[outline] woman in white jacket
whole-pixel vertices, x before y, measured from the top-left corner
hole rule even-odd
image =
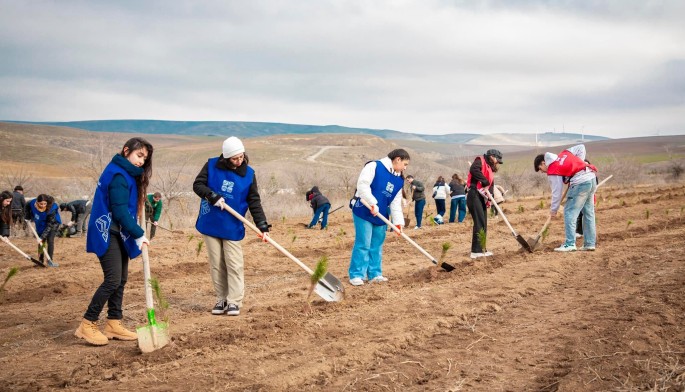
[[[433,197],[435,201],[437,211],[437,215],[434,219],[435,223],[439,224],[443,224],[443,217],[446,211],[446,199],[450,194],[450,190],[449,186],[445,182],[444,176],[439,176],[433,188]]]

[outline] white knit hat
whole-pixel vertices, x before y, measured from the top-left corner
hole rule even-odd
[[[224,158],[230,158],[241,153],[245,152],[244,146],[240,139],[236,137],[229,137],[223,142],[222,151]]]

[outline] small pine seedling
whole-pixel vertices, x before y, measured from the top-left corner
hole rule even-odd
[[[286,220],[286,216],[284,215],[280,218],[282,219],[282,223],[285,224]]]
[[[188,235],[188,243],[192,241],[194,238],[195,237],[194,234],[193,235],[192,233]]]
[[[519,213],[523,213],[525,210],[523,206],[521,205],[518,206],[518,211]]]
[[[622,200],[620,203],[621,206],[623,207],[627,206],[627,204],[625,200]]]
[[[549,233],[549,227],[548,227],[542,232],[541,237],[544,243],[544,240],[548,237]]]
[[[442,245],[442,251],[440,259],[440,264],[442,264],[443,263],[445,258],[448,251],[451,247],[451,243],[449,242],[444,242]]]
[[[198,242],[196,250],[196,256],[199,256],[200,253],[204,244],[204,242],[201,238]]]
[[[311,295],[319,281],[326,275],[328,266],[328,256],[322,256],[319,260],[310,278],[310,287],[307,299],[308,305],[309,303],[309,299]],[[311,305],[309,305],[310,309],[311,309]]]
[[[544,209],[544,200],[540,200],[540,204],[539,205],[540,209]]]
[[[149,281],[154,294],[155,300],[156,300],[158,309],[161,309],[160,315],[162,320],[168,323],[168,316],[166,312],[169,307],[169,303],[165,298],[162,292],[160,284],[158,279],[152,276]]]
[[[626,229],[634,222],[632,220],[628,220],[627,222]]]
[[[481,228],[477,234],[479,244],[482,250],[485,252],[487,251],[486,242],[487,244],[486,232],[485,234],[484,228]]]
[[[2,292],[3,291],[5,286],[10,279],[18,273],[19,269],[18,267],[12,267],[8,272],[8,273],[4,281],[0,287],[0,292]]]
[[[649,219],[650,215],[650,211],[648,209],[645,211],[645,215],[646,219]]]

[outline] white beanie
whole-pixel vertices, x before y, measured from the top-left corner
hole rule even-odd
[[[245,152],[244,144],[236,137],[228,137],[223,143],[222,149],[223,157],[227,159],[239,154]]]

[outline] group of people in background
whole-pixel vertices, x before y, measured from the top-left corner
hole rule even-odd
[[[75,235],[86,234],[86,251],[96,254],[103,272],[103,280],[94,294],[74,335],[94,345],[106,345],[110,339],[136,340],[138,336],[123,325],[123,304],[129,261],[139,256],[144,246],[151,246],[138,217],[144,207],[151,226],[150,239],[154,236],[162,208],[161,193],[146,194],[152,171],[153,146],[144,139],[137,137],[127,141],[101,174],[92,203],[82,200],[57,205],[51,195],[41,194],[29,203],[24,200],[21,187],[0,193],[0,235],[8,235],[13,220],[32,220],[36,226],[40,244],[46,246],[50,257],[54,251],[54,240],[61,222],[59,210],[72,212],[69,227],[75,226]],[[210,274],[216,298],[211,314],[239,316],[244,297],[244,257],[241,242],[245,236],[244,217],[249,210],[261,240],[268,241],[270,225],[262,206],[255,171],[251,166],[242,141],[234,136],[223,141],[221,155],[208,159],[195,178],[192,189],[200,199],[196,228],[203,236],[208,255]],[[415,211],[416,229],[421,228],[427,188],[412,176],[403,176],[410,162],[409,153],[403,149],[394,149],[387,156],[365,163],[357,180],[357,188],[350,204],[355,232],[348,270],[349,283],[354,286],[388,281],[382,269],[382,252],[389,221],[402,234],[405,225],[402,199],[411,197]],[[552,190],[550,217],[555,219],[561,202],[563,185],[568,184],[567,206],[564,210],[565,243],[554,251],[575,251],[576,227],[581,211],[585,242],[579,250],[591,251],[595,249],[595,232],[593,195],[596,189],[596,168],[585,161],[585,146],[579,145],[556,154],[548,153],[534,157],[534,168],[547,174]],[[496,195],[495,175],[504,161],[500,150],[491,149],[473,160],[466,181],[455,173],[448,185],[441,175],[431,189],[437,207],[436,223],[443,223],[448,199],[450,203],[449,222],[463,222],[468,210],[473,222],[471,259],[493,255],[482,247],[480,237],[487,236],[487,210]],[[307,228],[327,228],[330,202],[315,185],[305,194],[314,214]],[[107,321],[102,333],[98,326],[98,319],[107,304]],[[411,191],[411,196],[402,193],[406,181]]]

